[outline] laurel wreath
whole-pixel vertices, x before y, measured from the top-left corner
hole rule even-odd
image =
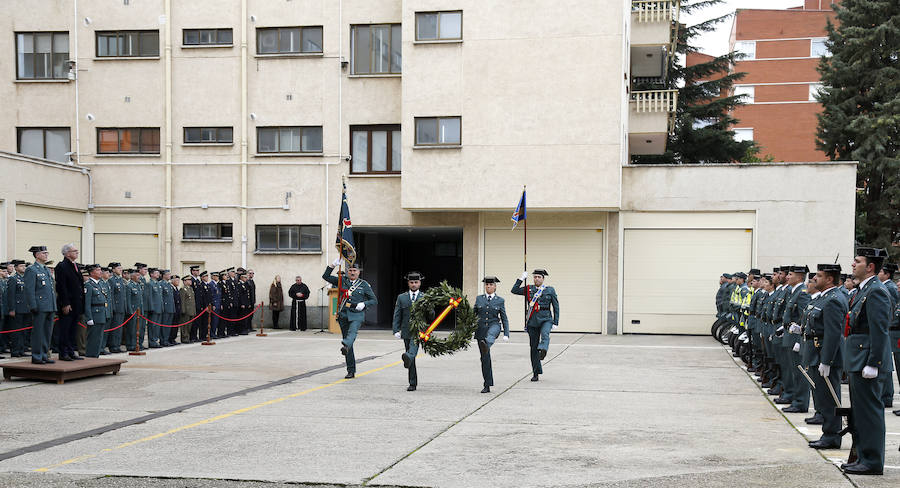
[[[465,296],[459,288],[452,287],[447,281],[442,281],[439,285],[428,289],[412,306],[410,314],[410,332],[412,337],[426,353],[433,357],[452,354],[460,350],[466,350],[477,328],[477,316]],[[444,310],[450,301],[459,298],[463,298],[457,308],[445,318],[444,322],[452,321],[455,311],[456,326],[446,339],[438,337],[433,333],[427,342],[419,336],[419,332],[425,332],[432,322],[425,317]]]

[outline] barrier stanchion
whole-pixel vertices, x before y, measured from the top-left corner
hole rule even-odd
[[[146,355],[146,352],[140,350],[141,342],[140,333],[141,325],[141,321],[137,318],[136,328],[136,343],[135,350],[129,352],[129,355],[139,356]],[[137,316],[142,316],[141,309],[139,308],[136,313],[131,319],[136,319]]]
[[[206,341],[202,342],[201,345],[215,345],[216,343],[211,340],[211,325],[212,309],[212,305],[208,305],[207,310],[207,336]]]
[[[256,336],[261,337],[266,337],[267,335],[264,331],[264,310],[263,308],[264,304],[262,301],[260,304],[260,310],[259,331],[256,335]]]

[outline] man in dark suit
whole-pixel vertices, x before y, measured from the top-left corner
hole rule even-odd
[[[75,245],[71,243],[62,247],[63,259],[56,265],[54,273],[56,282],[57,304],[59,319],[57,323],[58,335],[58,353],[61,360],[84,359],[75,353],[75,337],[77,324],[83,312],[84,302],[84,281],[81,271],[76,263],[80,252]]]
[[[409,385],[406,391],[415,391],[417,387],[417,373],[415,360],[418,352],[418,344],[409,329],[411,306],[424,294],[420,292],[421,281],[425,278],[422,274],[414,271],[407,274],[405,278],[407,281],[408,291],[399,294],[396,301],[393,315],[392,328],[394,335],[404,341],[404,351],[402,358],[404,365],[408,370],[408,377]]]

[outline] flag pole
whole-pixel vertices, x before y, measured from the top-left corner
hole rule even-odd
[[[342,210],[343,206],[343,201],[346,196],[346,182],[345,175],[342,175],[342,200],[339,209],[339,215],[338,238],[340,243],[339,252],[339,257],[340,261],[338,267],[338,294],[334,313],[336,318],[340,312],[339,308],[341,303],[343,291],[342,290],[342,270],[344,251],[343,226]]]
[[[523,203],[523,211],[526,213],[525,218],[523,238],[523,270],[526,274],[527,272],[527,206],[526,185],[523,185],[523,196],[526,199]],[[529,291],[527,283],[527,275],[522,285],[525,287],[524,314],[524,325],[527,332],[528,310],[530,300],[528,291]]]

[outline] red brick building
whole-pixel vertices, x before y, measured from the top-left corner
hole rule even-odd
[[[734,18],[729,47],[746,55],[744,59],[736,63],[735,70],[748,73],[734,88],[736,94],[745,94],[747,105],[736,109],[733,116],[740,121],[734,128],[738,138],[755,140],[761,146],[760,157],[772,156],[777,161],[800,162],[826,160],[826,155],[815,148],[816,114],[821,112],[821,105],[813,98],[820,85],[820,78],[816,69],[821,55],[828,55],[824,44],[827,20],[835,17],[830,0],[805,0],[804,6],[783,10],[762,10],[738,9]]]

